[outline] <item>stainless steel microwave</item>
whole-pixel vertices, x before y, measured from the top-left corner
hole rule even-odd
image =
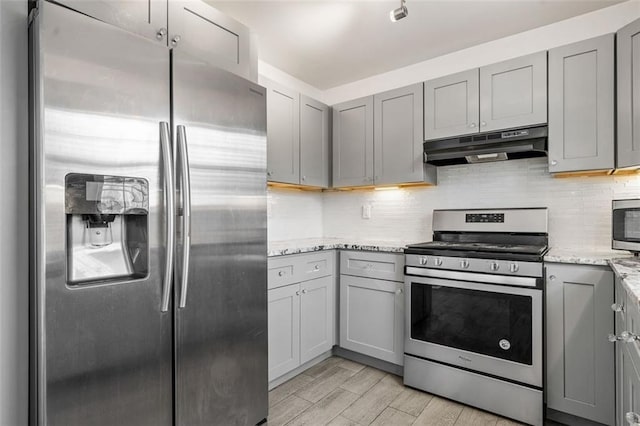
[[[612,249],[627,250],[636,254],[640,253],[640,199],[630,199],[628,200],[614,200],[612,204]]]

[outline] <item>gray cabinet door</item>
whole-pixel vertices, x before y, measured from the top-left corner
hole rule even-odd
[[[303,364],[331,349],[333,344],[335,301],[333,291],[333,275],[304,282],[301,284],[300,311],[300,363]]]
[[[625,413],[623,409],[623,395],[625,387],[624,383],[626,374],[624,357],[626,353],[624,348],[627,344],[618,340],[615,344],[615,354],[616,360],[615,364],[616,378],[616,424],[621,425],[625,424]],[[615,304],[621,309],[615,312],[615,334],[619,336],[622,332],[627,330],[626,325],[627,295],[620,278],[617,274],[615,277]]]
[[[167,44],[167,8],[168,0],[90,0],[58,0],[57,2],[72,9],[102,21],[153,40],[165,45]]]
[[[374,95],[374,181],[375,185],[395,184],[415,182],[424,182],[426,177],[423,156],[423,86],[421,83],[379,94]]]
[[[606,169],[614,168],[615,135],[614,130],[615,117],[614,102],[615,81],[614,76],[614,33],[549,50],[549,172],[558,172]]]
[[[537,53],[490,65],[480,68],[480,132],[492,131],[533,125],[547,122],[547,51]]]
[[[267,378],[271,381],[294,369],[300,365],[300,284],[294,284],[289,286],[268,290],[268,362],[269,368]]]
[[[607,337],[614,329],[614,317],[611,307],[613,300],[613,274],[609,268],[593,266],[561,264],[547,264],[547,290],[546,294],[547,324],[547,404],[549,408],[605,424],[611,424],[615,421],[614,402],[615,393],[614,378],[614,346],[608,342]]]
[[[280,86],[272,82],[265,82],[267,87],[267,177],[268,181],[295,184],[300,184],[300,126],[299,103],[299,94],[292,90]]]
[[[404,339],[404,298],[402,293],[403,283],[351,276],[341,274],[340,281],[340,347],[399,365],[403,365]]]
[[[424,82],[424,140],[431,140],[475,133],[479,132],[479,71],[477,68]]]
[[[617,143],[617,167],[622,168],[640,165],[640,20],[636,20],[623,28],[617,33],[617,119],[618,126]]]
[[[169,46],[182,50],[211,64],[219,67],[248,79],[253,78],[252,71],[257,60],[250,50],[250,42],[251,36],[250,29],[202,1],[198,0],[181,1],[177,0],[169,0]]]
[[[333,187],[364,186],[373,185],[374,152],[373,125],[373,95],[335,105],[333,109]]]
[[[329,125],[329,107],[326,105],[304,95],[300,95],[300,184],[317,187],[329,188],[329,153],[330,149],[329,142],[330,139],[329,134],[330,130]]]
[[[632,426],[637,423],[631,422],[626,418],[628,414],[640,415],[640,371],[634,364],[632,360],[632,356],[629,351],[628,346],[622,350],[622,368],[624,373],[622,377],[623,382],[621,387],[622,391],[621,397],[622,401],[621,406],[622,410],[621,414],[622,420],[617,424],[623,426],[631,425]]]

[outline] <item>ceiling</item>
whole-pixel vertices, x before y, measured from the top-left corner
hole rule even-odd
[[[400,5],[400,0],[284,1],[248,1],[242,0],[228,1],[206,0],[210,4],[248,26],[257,33],[260,59],[319,89],[324,90],[479,44],[535,28],[622,2],[622,0],[507,0],[497,1],[475,0],[443,0],[437,1],[407,0],[408,16],[394,24],[389,20],[389,12]]]

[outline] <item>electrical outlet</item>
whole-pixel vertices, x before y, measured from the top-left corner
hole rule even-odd
[[[365,219],[371,219],[371,214],[372,206],[369,204],[366,204],[362,205],[362,218]]]

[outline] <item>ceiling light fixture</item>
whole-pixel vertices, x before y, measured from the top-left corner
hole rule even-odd
[[[393,23],[401,19],[406,17],[408,14],[408,10],[405,4],[407,0],[401,0],[401,6],[398,8],[391,11],[389,15],[390,15],[390,19]]]

